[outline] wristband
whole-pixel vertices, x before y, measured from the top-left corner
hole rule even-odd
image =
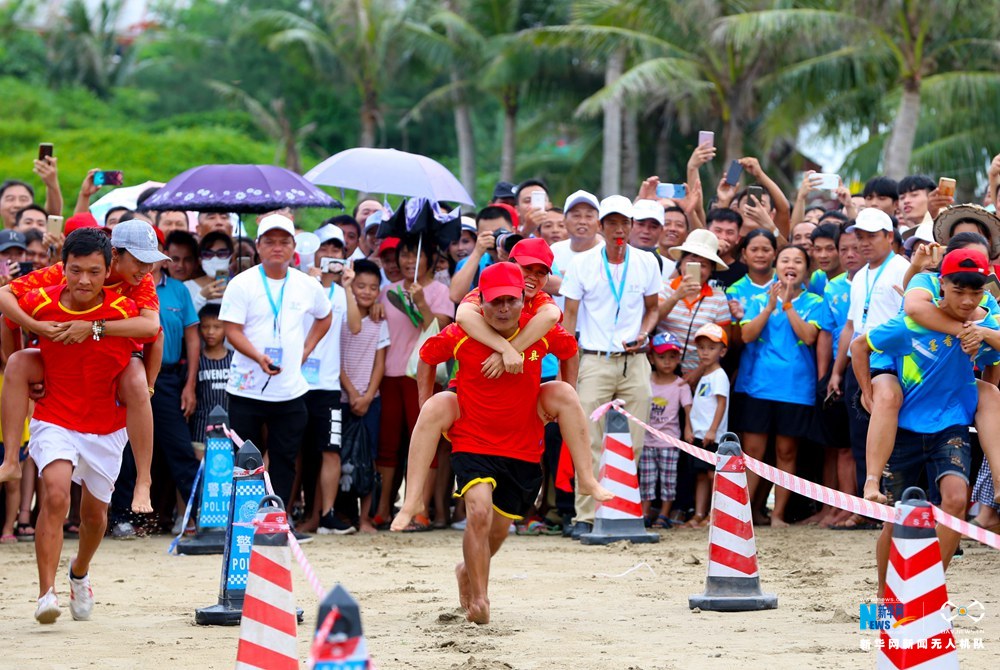
[[[92,337],[94,341],[100,341],[105,333],[105,320],[99,320],[92,323]]]
[[[790,302],[785,302],[782,307],[783,311],[789,311],[789,310],[793,309],[793,304]]]

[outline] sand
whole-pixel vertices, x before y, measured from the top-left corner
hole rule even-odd
[[[482,627],[465,622],[458,609],[453,567],[460,556],[461,533],[454,531],[368,537],[320,537],[303,548],[325,587],[341,581],[359,600],[371,653],[379,668],[461,669],[466,670],[608,668],[631,670],[766,668],[874,668],[874,652],[861,650],[859,641],[875,634],[859,631],[859,603],[875,594],[874,532],[839,532],[799,527],[757,531],[763,589],[779,596],[777,610],[729,614],[689,611],[686,596],[703,591],[708,538],[705,531],[665,530],[660,544],[587,547],[561,538],[511,537],[494,562],[491,595],[494,621]],[[167,537],[126,541],[106,540],[91,569],[97,603],[91,622],[73,622],[67,608],[54,626],[39,626],[32,617],[37,592],[33,546],[27,543],[0,547],[0,626],[4,632],[0,668],[233,668],[239,628],[195,626],[193,610],[216,602],[221,558],[166,556]],[[982,639],[986,649],[959,650],[963,669],[1000,667],[1000,553],[965,541],[965,556],[955,561],[948,580],[950,600],[960,604],[978,599],[987,610],[980,623],[957,619],[956,638]],[[306,660],[308,638],[316,625],[317,601],[297,565],[292,566],[295,593],[307,619],[299,632],[301,659]],[[67,540],[60,573],[65,573],[75,542]],[[62,607],[69,605],[66,587],[60,582]]]

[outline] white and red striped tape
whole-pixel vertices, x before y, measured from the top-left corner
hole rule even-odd
[[[891,523],[895,520],[895,510],[890,506],[869,501],[834,490],[787,473],[744,454],[744,460],[747,468],[768,481],[794,492],[820,502],[867,517]],[[616,399],[597,408],[591,415],[591,420],[597,421],[610,409],[614,409],[652,434],[669,444],[701,460],[716,465],[718,461],[717,454],[691,445],[653,428],[624,409],[623,401]],[[937,522],[957,532],[992,548],[1000,550],[1000,535],[991,532],[950,515],[934,505],[934,517]]]

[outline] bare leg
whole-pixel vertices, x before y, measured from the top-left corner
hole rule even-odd
[[[21,475],[18,454],[19,448],[22,443],[24,424],[28,416],[29,406],[29,391],[32,383],[41,383],[43,379],[43,366],[40,351],[33,349],[17,351],[9,357],[4,370],[3,389],[0,393],[0,422],[3,426],[4,459],[0,469],[0,482],[20,479]]]
[[[837,468],[838,490],[850,496],[856,495],[856,472],[853,454],[849,448],[837,448]],[[833,514],[824,525],[831,526],[850,518],[851,512],[832,507]]]
[[[434,527],[446,528],[449,522],[450,497],[453,491],[453,484],[454,480],[450,465],[450,446],[445,440],[439,440],[437,451],[438,470],[436,475],[434,492],[435,512]]]
[[[361,498],[361,507],[359,517],[360,533],[373,534],[377,533],[377,529],[373,524],[369,512],[371,508],[373,495],[371,493]]]
[[[896,375],[882,374],[872,380],[873,388],[873,404],[866,445],[866,463],[867,471],[863,494],[864,499],[883,503],[887,502],[886,496],[880,492],[881,477],[893,449],[898,421],[898,416],[902,401],[902,391]]]
[[[138,513],[152,513],[150,497],[151,477],[151,467],[153,448],[153,416],[150,401],[149,387],[144,366],[142,360],[132,357],[119,379],[119,397],[126,407],[126,427],[136,466],[136,482],[133,492],[132,511]]]
[[[995,502],[1000,503],[1000,389],[991,384],[978,380],[977,387],[979,394],[978,406],[975,418],[975,423],[979,436],[980,444],[989,463],[994,485],[995,497]]]
[[[466,608],[468,620],[478,624],[488,623],[490,615],[488,593],[488,583],[491,557],[495,555],[507,537],[511,519],[495,512],[492,507],[492,487],[486,483],[479,483],[470,488],[463,497],[466,503],[468,525],[463,536],[463,550],[464,564],[459,566],[456,571],[460,587],[460,599],[463,577],[468,580],[468,604]]]
[[[886,579],[892,536],[893,523],[885,523],[877,541],[876,549],[877,567],[877,578],[878,582],[877,593],[877,598],[884,598]]]
[[[748,455],[758,460],[763,459],[767,444],[767,435],[758,433],[744,433],[743,438],[742,449]],[[748,469],[746,472],[749,498],[752,508],[753,523],[757,525],[766,525],[769,521],[768,517],[760,511],[759,507],[754,502],[754,497],[760,483],[760,477]]]
[[[41,508],[38,518],[35,543],[36,559],[39,575],[39,598],[55,586],[55,579],[63,542],[63,524],[69,511],[70,501],[70,486],[73,466],[70,461],[60,460],[49,464],[42,472],[41,477],[43,482]]]
[[[376,512],[376,516],[386,521],[390,517],[393,503],[393,497],[397,491],[395,484],[396,466],[376,466],[382,480],[382,488]]]
[[[84,483],[81,501],[81,519],[78,551],[73,563],[73,573],[78,577],[82,577],[88,573],[91,561],[97,550],[104,536],[107,525],[107,519],[108,503],[104,503],[93,496]]]
[[[22,465],[22,471],[23,475],[20,485],[21,497],[19,503],[18,524],[22,527],[31,526],[31,509],[36,487],[36,478],[37,474],[35,465],[33,460],[29,458]]]
[[[5,515],[2,530],[2,535],[7,536],[13,535],[14,531],[14,524],[17,518],[20,500],[20,481],[15,479],[7,482],[3,485],[5,489]]]
[[[558,421],[561,433],[569,451],[576,471],[579,495],[591,495],[600,503],[614,498],[612,493],[599,484],[593,474],[594,469],[588,420],[580,403],[579,397],[573,387],[564,382],[554,381],[542,384],[538,401],[539,414],[543,422]]]
[[[835,449],[828,447],[824,449],[824,462],[822,478],[823,485],[832,489],[837,489],[837,478],[836,463],[837,455]],[[823,524],[835,514],[835,507],[823,504],[816,513],[801,522],[802,525]]]
[[[410,440],[406,480],[407,484],[403,505],[394,519],[391,527],[391,531],[402,531],[410,522],[414,516],[424,510],[422,497],[430,468],[442,433],[446,432],[459,417],[457,394],[449,392],[440,392],[428,399],[422,407]],[[383,473],[383,487],[390,486]],[[383,497],[387,494],[383,488]]]
[[[790,474],[796,474],[797,438],[779,435],[776,438],[776,467]],[[775,490],[775,505],[771,517],[771,527],[788,527],[784,519],[786,508],[791,495],[789,490],[779,486]]]
[[[969,492],[968,486],[962,478],[952,475],[945,475],[939,479],[938,484],[942,499],[940,508],[952,516],[959,518],[964,518]],[[946,571],[960,542],[960,534],[947,528],[942,524],[937,524],[937,534],[939,541],[943,567]]]
[[[319,511],[320,515],[324,514],[333,509],[339,484],[341,472],[341,458],[339,453],[331,452],[323,452],[322,457],[322,463],[320,475],[321,507]]]

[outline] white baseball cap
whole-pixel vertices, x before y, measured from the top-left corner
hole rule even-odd
[[[633,219],[637,221],[639,220],[650,219],[656,220],[659,225],[664,225],[665,209],[658,201],[647,199],[640,199],[635,202],[633,206]]]
[[[333,224],[328,223],[315,230],[315,233],[319,239],[321,245],[333,241],[339,241],[342,247],[347,245],[345,239],[342,229]]]
[[[272,214],[265,217],[260,221],[257,233],[258,241],[263,235],[272,230],[280,230],[285,232],[294,237],[295,234],[294,225],[291,219],[279,214]]]
[[[599,211],[599,219],[603,221],[604,218],[611,214],[620,214],[630,219],[633,218],[634,209],[631,201],[624,196],[618,195],[613,195],[605,198],[600,202]]]
[[[877,208],[873,207],[867,207],[858,214],[853,225],[847,228],[847,232],[853,232],[857,230],[873,233],[883,231],[891,233],[893,231],[892,222],[888,214]]]
[[[578,190],[569,196],[565,201],[563,209],[564,214],[569,212],[570,209],[579,204],[587,204],[595,209],[599,209],[599,204],[597,198],[592,194],[582,190]]]

